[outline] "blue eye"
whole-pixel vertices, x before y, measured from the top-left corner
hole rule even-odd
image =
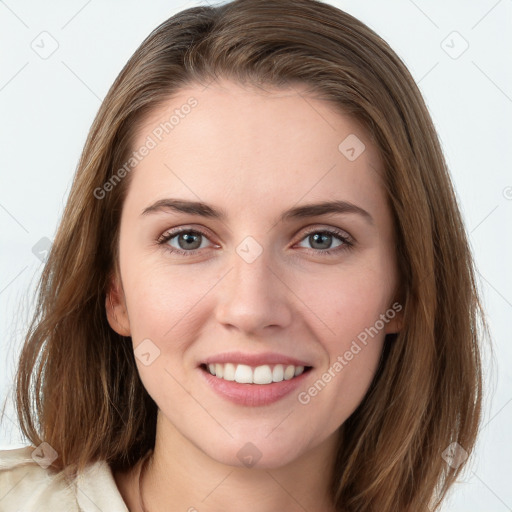
[[[351,247],[352,245],[347,236],[338,231],[322,230],[315,230],[307,234],[303,240],[307,240],[313,246],[312,250],[318,251],[329,255],[335,252]],[[339,242],[337,246],[332,247],[333,242],[337,240]],[[313,247],[319,243],[320,247]]]
[[[184,229],[163,235],[158,241],[159,244],[167,244],[170,252],[186,255],[195,254],[199,249],[204,248],[201,238],[207,239],[207,235],[200,231],[188,229]],[[178,248],[168,243],[174,241],[178,244]]]
[[[164,234],[156,241],[160,245],[165,245],[165,249],[172,253],[185,256],[191,256],[208,246],[204,242],[209,240],[207,235],[201,231],[190,229],[178,229]],[[306,240],[314,247],[305,249],[312,252],[316,255],[320,254],[328,256],[353,247],[353,243],[348,234],[340,230],[317,229],[305,234],[300,242]],[[333,246],[331,245],[337,241],[337,245]]]

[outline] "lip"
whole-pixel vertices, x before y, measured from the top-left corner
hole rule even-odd
[[[198,366],[218,363],[221,364],[229,363],[238,364],[244,364],[253,367],[266,365],[278,364],[311,367],[311,363],[288,356],[272,352],[268,352],[257,354],[253,354],[238,352],[228,352],[212,356],[200,362]]]
[[[218,377],[211,375],[205,367],[200,366],[199,369],[208,386],[221,397],[238,405],[253,407],[269,405],[283,398],[291,393],[299,387],[309,375],[312,368],[308,367],[302,374],[289,380],[267,384],[244,384],[233,381],[228,381]]]
[[[223,398],[238,405],[243,405],[251,407],[258,407],[271,404],[283,398],[291,393],[299,387],[309,375],[311,368],[293,379],[276,382],[269,384],[241,384],[238,382],[221,379],[212,375],[205,368],[198,368],[210,388]]]

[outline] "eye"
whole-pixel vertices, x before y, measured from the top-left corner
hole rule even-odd
[[[186,228],[173,230],[165,233],[157,240],[158,245],[164,245],[166,250],[172,253],[185,256],[190,256],[194,255],[199,251],[207,247],[209,239],[207,234],[199,230],[195,229]],[[302,239],[301,243],[305,241],[311,244],[311,248],[304,247],[307,251],[311,251],[316,255],[320,254],[328,256],[353,247],[353,243],[349,235],[341,230],[331,229],[316,229],[308,232]]]
[[[202,249],[206,246],[202,243],[209,239],[206,234],[199,230],[185,229],[164,233],[156,242],[161,245],[166,244],[169,251],[173,253],[181,254],[186,256],[195,254],[198,250]]]
[[[329,255],[351,248],[353,244],[348,234],[339,230],[317,229],[309,232],[302,240],[308,242],[312,247],[312,249],[305,248],[311,250],[318,254],[319,253]],[[337,242],[337,245],[332,245]]]

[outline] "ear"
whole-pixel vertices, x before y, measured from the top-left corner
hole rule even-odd
[[[385,334],[393,334],[397,333],[401,331],[403,326],[403,318],[404,308],[401,302],[395,301],[388,309],[386,312],[386,316],[388,320],[385,324]]]
[[[105,299],[105,304],[108,322],[112,329],[119,334],[123,336],[131,336],[131,332],[124,294],[120,280],[116,274],[111,276]]]

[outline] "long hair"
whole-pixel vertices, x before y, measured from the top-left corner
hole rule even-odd
[[[379,151],[384,165],[382,178],[392,212],[397,241],[396,252],[403,296],[403,328],[384,349],[379,368],[363,401],[341,427],[331,484],[332,498],[339,510],[392,512],[436,509],[468,461],[451,463],[445,452],[455,447],[470,455],[474,447],[481,417],[482,385],[480,344],[485,322],[475,282],[475,271],[466,234],[438,137],[419,90],[402,61],[378,34],[347,13],[316,0],[236,0],[222,5],[188,8],[165,21],[146,38],[121,71],[104,100],[90,130],[55,239],[38,285],[36,310],[23,345],[16,376],[14,401],[23,433],[35,447],[45,440],[59,453],[54,467],[79,470],[94,461],[105,460],[115,469],[125,469],[135,464],[155,443],[157,406],[144,388],[139,377],[130,338],[114,333],[106,319],[105,300],[111,276],[117,271],[120,215],[130,178],[130,171],[104,194],[106,182],[113,183],[133,151],[134,136],[144,117],[188,84],[205,84],[222,77],[239,83],[285,88],[304,83],[315,97],[330,101],[333,108],[362,122]]]

